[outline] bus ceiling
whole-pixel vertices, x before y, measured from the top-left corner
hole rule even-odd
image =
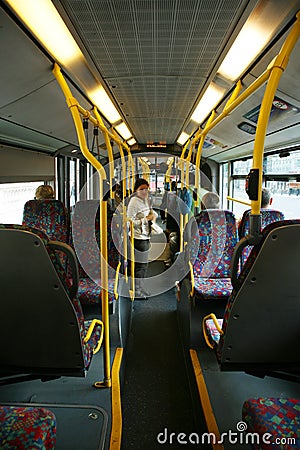
[[[131,148],[133,154],[141,152],[162,152],[180,156],[181,146],[176,141],[181,131],[192,137],[205,122],[198,123],[190,119],[195,112],[199,100],[210,83],[218,85],[223,91],[223,96],[216,109],[218,115],[223,108],[236,82],[229,82],[217,73],[221,63],[234,40],[249,18],[256,15],[263,22],[264,15],[268,14],[268,22],[275,26],[270,32],[270,40],[256,61],[242,77],[243,89],[247,88],[266,68],[278,52],[295,18],[300,2],[290,1],[281,2],[277,0],[259,1],[211,2],[207,16],[207,25],[202,21],[203,13],[200,2],[195,2],[193,11],[181,4],[178,11],[173,10],[167,11],[165,3],[155,4],[161,14],[154,15],[154,2],[149,3],[149,15],[155,23],[157,34],[153,37],[151,24],[144,23],[144,12],[137,7],[135,18],[130,16],[125,20],[117,2],[115,15],[96,14],[85,23],[77,8],[78,2],[53,1],[53,3],[78,43],[92,71],[104,86],[121,117],[114,125],[115,129],[124,122],[137,142]],[[63,96],[52,73],[54,58],[11,10],[7,0],[1,3],[0,18],[2,28],[0,44],[0,55],[4,63],[0,75],[1,94],[0,115],[0,144],[48,153],[54,156],[58,154],[78,157],[78,142],[74,126]],[[202,156],[220,162],[252,155],[258,115],[263,95],[263,87],[255,93],[206,135]],[[294,49],[275,96],[265,142],[266,151],[283,148],[294,147],[298,144],[300,100],[299,95],[300,72],[299,41]],[[92,110],[92,103],[84,86],[71,70],[65,67],[64,72],[80,104],[87,110]],[[100,30],[102,38],[89,41],[87,36],[91,29]],[[106,158],[105,140],[100,132],[99,147]],[[137,34],[128,40],[128,29],[135,29]],[[106,126],[110,129],[112,123],[102,114]],[[83,1],[80,6],[87,12],[88,2]],[[190,14],[190,21],[183,20],[186,14]],[[243,52],[250,51],[247,41]],[[118,149],[115,145],[113,152],[118,156]],[[167,27],[162,37],[162,26]],[[123,47],[123,56],[117,52]],[[96,10],[98,6],[96,1],[93,6]],[[120,30],[114,36],[113,30]],[[139,27],[135,27],[137,19]]]

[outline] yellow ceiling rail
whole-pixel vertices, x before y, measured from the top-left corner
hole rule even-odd
[[[261,105],[258,119],[254,145],[252,169],[259,169],[258,186],[258,199],[251,201],[251,215],[260,215],[261,196],[263,169],[263,164],[264,144],[266,132],[273,100],[281,77],[283,72],[286,68],[289,60],[290,55],[300,35],[300,12],[298,12],[296,21],[277,55],[269,66],[267,70],[270,74]]]
[[[200,141],[196,158],[196,172],[200,165],[200,159],[205,136],[211,130],[218,124],[265,83],[267,83],[260,110],[255,137],[252,168],[259,170],[258,183],[258,200],[251,200],[252,212],[253,215],[260,215],[260,208],[262,181],[262,165],[264,149],[264,144],[267,127],[272,104],[281,76],[287,65],[291,53],[299,37],[300,31],[300,13],[299,10],[296,16],[296,21],[293,26],[278,54],[264,72],[250,85],[241,93],[242,85],[239,79],[230,98],[226,104],[223,110],[216,118],[212,118],[212,113],[206,124],[205,129],[199,129],[192,140],[192,144]],[[199,186],[196,175],[196,188]]]

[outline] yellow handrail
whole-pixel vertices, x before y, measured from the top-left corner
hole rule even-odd
[[[84,343],[87,343],[89,340],[93,332],[96,325],[100,325],[101,327],[101,331],[100,336],[98,340],[97,346],[93,349],[93,354],[96,354],[100,349],[103,341],[104,329],[104,325],[102,321],[98,319],[93,319],[89,327],[85,337],[84,339]]]
[[[262,185],[262,165],[265,136],[272,103],[280,78],[288,63],[289,57],[299,37],[300,31],[300,24],[299,22],[300,14],[299,10],[295,18],[297,19],[278,54],[267,68],[250,86],[240,93],[242,85],[238,80],[236,87],[221,113],[215,118],[213,118],[214,110],[206,124],[204,129],[197,132],[192,141],[192,144],[197,142],[200,139],[196,160],[196,168],[199,169],[200,165],[200,160],[202,148],[204,141],[204,136],[227,116],[266,82],[267,84],[260,110],[257,127],[254,145],[253,160],[253,164],[252,169],[259,169],[258,199],[251,202],[251,214],[260,214],[261,189]],[[197,175],[196,177],[196,188],[198,188]]]
[[[91,115],[91,113],[80,106],[78,102],[73,96],[69,87],[62,74],[59,66],[55,62],[53,72],[65,96],[67,104],[71,112],[75,126],[81,151],[85,157],[97,171],[99,176],[99,195],[100,201],[99,208],[99,212],[101,224],[100,251],[100,267],[102,290],[102,318],[104,325],[104,349],[103,353],[104,365],[104,382],[95,382],[95,387],[111,387],[110,347],[109,316],[108,293],[108,266],[107,262],[108,258],[107,245],[107,202],[103,201],[103,181],[106,180],[106,174],[104,169],[100,162],[92,155],[87,146],[83,127],[80,114],[89,120],[96,126],[103,131],[106,136],[108,136],[129,150],[128,146],[123,144],[115,135],[107,131],[102,121],[99,121]]]
[[[202,320],[202,329],[203,333],[206,343],[210,348],[214,348],[214,347],[210,342],[206,331],[205,324],[206,320],[211,319],[212,319],[216,328],[220,335],[220,336],[224,334],[223,330],[222,329],[219,325],[218,321],[215,315],[216,314],[210,313],[209,315],[205,316]]]
[[[135,297],[135,263],[134,244],[134,230],[133,221],[130,219],[129,225],[130,227],[130,243],[131,255],[130,259],[131,269],[131,288],[129,291],[131,300],[133,301]]]
[[[234,198],[229,196],[225,197],[228,199],[226,200],[237,202],[243,204],[244,204],[251,207],[251,202],[242,200],[240,199]]]
[[[108,151],[109,165],[109,175],[110,179],[109,183],[110,189],[110,198],[114,199],[113,185],[114,165],[114,161],[113,152],[111,144],[111,141],[109,137],[108,130],[105,128],[104,123],[96,107],[95,108],[94,106],[93,111],[98,122],[100,124],[103,126],[103,133],[107,150]]]

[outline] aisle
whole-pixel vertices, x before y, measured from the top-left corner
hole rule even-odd
[[[125,378],[122,395],[123,423],[123,432],[122,449],[149,450],[164,447],[163,443],[166,439],[170,443],[170,433],[188,433],[195,432],[199,425],[196,427],[184,360],[178,333],[176,313],[176,298],[173,288],[169,291],[156,297],[152,297],[147,301],[135,301],[133,314],[132,329],[128,344]],[[172,448],[183,448],[180,444],[173,442]],[[158,433],[163,433],[160,437],[160,444],[157,439]],[[204,426],[200,424],[202,431]]]

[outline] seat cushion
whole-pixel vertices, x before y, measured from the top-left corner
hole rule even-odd
[[[222,298],[227,299],[231,294],[233,288],[231,282],[230,278],[206,278],[198,277],[194,279],[195,291],[195,297],[201,299],[205,299],[210,300],[208,299]]]
[[[101,302],[101,295],[102,287],[89,278],[80,278],[79,282],[78,291],[78,297],[81,303],[85,305],[97,304]],[[114,280],[108,279],[108,299],[109,303],[113,302],[115,298],[114,293]]]
[[[0,430],[0,449],[45,449],[49,450],[55,448],[56,438],[56,418],[52,412],[44,408],[30,407],[0,406],[0,421],[1,425]]]
[[[258,433],[260,437],[267,433],[271,435],[270,439],[271,445],[263,442],[262,437],[259,444],[252,444],[252,449],[282,449],[286,450],[300,448],[300,399],[284,398],[251,398],[244,402],[242,410],[242,416],[248,427],[247,430],[250,433]],[[294,443],[287,438],[295,438]]]

